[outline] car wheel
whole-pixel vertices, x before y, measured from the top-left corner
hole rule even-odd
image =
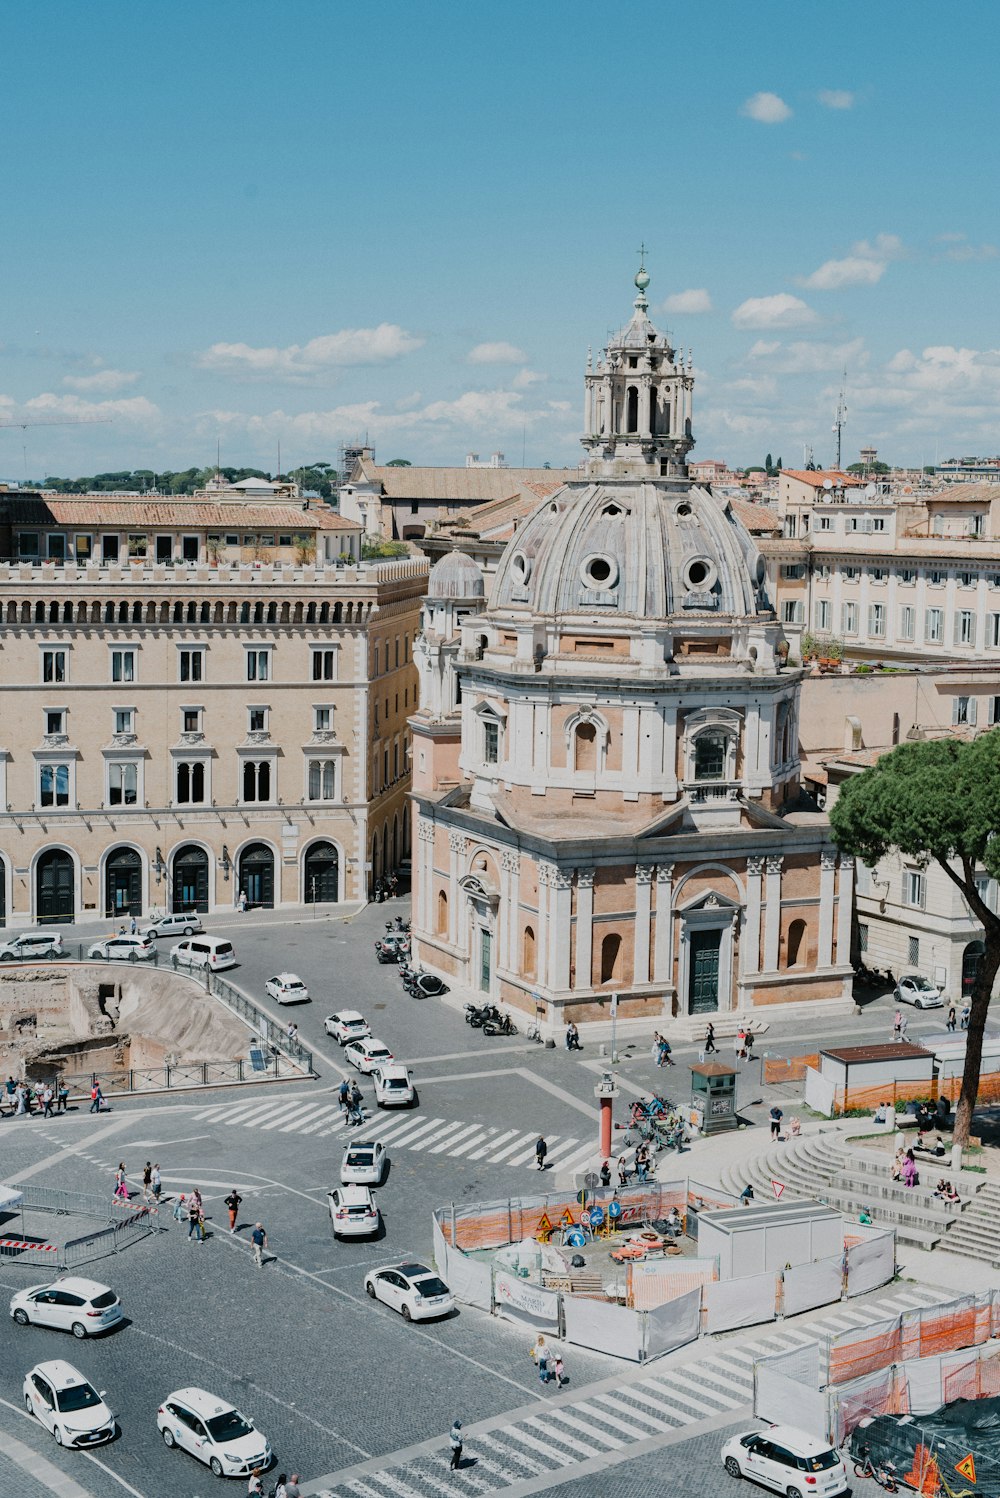
[[[376,1297],[376,1293],[374,1285],[370,1282],[366,1282],[365,1289],[370,1298],[375,1299]]]
[[[216,1477],[220,1478],[224,1475],[221,1461],[216,1457],[212,1457],[209,1464],[211,1470]]]
[[[53,1428],[52,1432],[55,1442],[61,1447],[64,1443],[63,1436],[60,1428],[57,1423]]]
[[[28,1415],[34,1417],[34,1411],[30,1395],[26,1394],[25,1393],[24,1398],[25,1407]]]
[[[796,1487],[792,1486],[786,1489],[786,1498],[802,1498],[802,1492]]]
[[[84,1339],[87,1334],[86,1326],[79,1322],[74,1322],[71,1327],[72,1334],[78,1339]]]
[[[165,1445],[169,1450],[175,1448],[175,1440],[173,1435],[169,1428],[164,1427],[161,1432],[162,1438]]]
[[[405,1321],[410,1322],[412,1318],[409,1306],[404,1304],[402,1308],[402,1316]]]
[[[27,1313],[23,1308],[18,1308],[13,1315],[13,1319],[19,1326],[25,1326],[29,1324],[29,1318]]]
[[[184,929],[184,935],[189,937],[194,934],[194,928],[191,926],[186,926]]]
[[[738,1462],[734,1457],[731,1456],[725,1459],[725,1469],[728,1475],[734,1479],[738,1479],[742,1478],[742,1472]]]

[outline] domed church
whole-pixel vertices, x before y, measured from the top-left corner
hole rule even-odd
[[[692,445],[693,366],[648,319],[647,271],[640,269],[631,320],[585,372],[585,459],[575,477],[551,494],[517,527],[489,586],[472,558],[456,550],[433,566],[416,655],[421,678],[421,710],[412,718],[414,935],[417,959],[457,984],[557,1026],[607,1021],[616,994],[619,1025],[654,1023],[667,1034],[695,1034],[716,1016],[736,1022],[772,1006],[846,1005],[851,993],[852,863],[837,856],[825,817],[799,786],[798,728],[801,670],[791,668],[756,546],[725,500],[688,479],[686,460]]]

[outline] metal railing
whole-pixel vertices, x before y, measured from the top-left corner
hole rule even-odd
[[[268,1047],[283,1054],[297,1066],[308,1073],[313,1075],[313,1055],[296,1037],[292,1037],[255,1003],[221,976],[206,969],[206,988],[224,1003],[232,1012],[255,1028]]]
[[[20,1264],[43,1265],[50,1270],[73,1268],[109,1254],[117,1252],[142,1238],[167,1229],[160,1225],[158,1208],[138,1202],[128,1203],[100,1196],[27,1184],[19,1187],[22,1198],[21,1206],[10,1215],[20,1215],[21,1227],[19,1231],[0,1229],[0,1257]],[[34,1234],[25,1237],[24,1212],[50,1213],[64,1217],[83,1217],[95,1219],[100,1225],[91,1231],[59,1244],[33,1242]]]

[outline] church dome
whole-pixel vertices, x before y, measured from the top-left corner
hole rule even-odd
[[[745,618],[772,613],[765,585],[765,566],[748,531],[735,517],[728,502],[697,486],[626,482],[568,484],[549,497],[518,530],[502,558],[491,594],[490,609],[560,617],[584,613],[594,620],[630,616],[650,621],[699,616]]]
[[[483,575],[476,563],[468,556],[456,549],[435,562],[428,575],[427,597],[431,599],[450,600],[483,599],[486,595]]]

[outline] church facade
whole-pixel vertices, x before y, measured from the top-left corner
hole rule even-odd
[[[797,744],[801,672],[786,665],[787,649],[755,544],[726,501],[690,480],[685,461],[693,442],[693,367],[648,320],[647,272],[640,269],[632,318],[586,372],[584,464],[518,526],[489,585],[471,557],[456,549],[433,566],[415,655],[421,679],[420,711],[412,718],[414,937],[417,958],[455,983],[556,1026],[606,1021],[615,995],[619,1022],[653,1022],[666,1032],[694,1033],[714,1016],[746,1017],[774,1006],[847,1005],[851,994],[852,864],[834,849],[826,819],[800,788]]]

